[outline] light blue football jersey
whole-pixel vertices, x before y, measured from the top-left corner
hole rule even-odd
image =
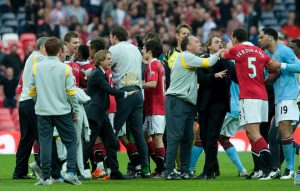
[[[293,51],[288,47],[282,44],[277,44],[276,50],[275,50],[274,54],[271,54],[267,49],[266,54],[269,56],[273,59],[276,58],[279,62],[284,63],[286,63],[286,68],[280,70],[280,74],[276,81],[274,83],[275,100],[275,104],[279,103],[285,100],[296,100],[298,95],[299,90],[298,87],[298,83],[295,75],[294,72],[299,72],[300,70],[300,63]]]
[[[239,116],[239,88],[238,84],[234,83],[236,82],[231,81],[230,88],[230,112],[227,113],[226,115],[227,115],[234,118],[238,118]]]

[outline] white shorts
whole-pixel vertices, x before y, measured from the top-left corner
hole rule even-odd
[[[166,124],[165,120],[165,116],[163,115],[153,115],[151,116],[147,116],[145,117],[145,121],[143,126],[144,132],[147,132],[149,136],[150,135],[159,134],[163,134],[165,130],[165,124]]]
[[[239,120],[239,125],[242,126],[246,125],[247,124],[256,123],[267,122],[268,120],[268,101],[264,100],[256,99],[242,99],[240,100],[239,101],[239,107],[240,111]]]
[[[288,120],[293,121],[292,124],[295,124],[299,119],[299,109],[296,100],[285,100],[275,105],[275,125],[278,126],[278,124],[280,121],[284,121]]]
[[[221,135],[228,137],[232,137],[235,136],[236,132],[239,130],[245,129],[244,128],[243,126],[239,126],[239,120],[238,118],[234,118],[230,116],[228,116],[226,115],[224,120],[220,134]]]
[[[126,121],[120,130],[118,134],[118,137],[122,137],[122,136],[126,135]]]

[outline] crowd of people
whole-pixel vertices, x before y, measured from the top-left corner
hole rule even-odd
[[[55,37],[40,37],[36,43],[37,49],[27,59],[19,85],[21,92],[19,107],[21,138],[16,157],[16,165],[12,179],[28,179],[28,160],[33,146],[36,160],[29,165],[38,179],[37,185],[49,185],[55,182],[65,182],[80,186],[81,180],[90,179],[111,180],[115,179],[148,178],[163,178],[167,180],[190,179],[214,179],[221,174],[217,157],[219,141],[237,169],[238,175],[250,179],[270,180],[275,178],[286,179],[295,178],[295,183],[300,184],[300,171],[294,171],[294,159],[299,146],[294,142],[293,132],[299,119],[299,111],[297,100],[299,92],[297,79],[294,73],[300,72],[300,64],[297,56],[299,52],[299,39],[292,40],[289,44],[290,48],[278,41],[278,32],[271,28],[263,28],[259,34],[259,48],[248,41],[248,32],[244,29],[234,29],[230,43],[226,44],[220,35],[212,34],[203,47],[198,38],[192,34],[192,28],[187,24],[181,24],[176,28],[177,47],[169,50],[161,62],[157,59],[162,55],[162,43],[157,32],[147,32],[145,39],[141,39],[142,49],[128,42],[128,33],[124,27],[114,24],[110,30],[110,47],[101,36],[89,42],[85,45],[81,45],[78,33],[71,31],[66,34],[63,42]],[[253,171],[248,174],[229,138],[235,135],[239,128],[244,128],[250,141],[254,167]],[[129,161],[126,175],[120,172],[117,156],[117,139],[123,143],[127,150]],[[195,175],[195,166],[203,150],[205,154],[205,164],[199,176]],[[150,158],[155,162],[156,167],[152,174],[149,167]],[[284,171],[280,171],[283,159],[287,162]],[[266,86],[272,87],[268,92]],[[271,101],[275,94],[275,102]]]
[[[300,184],[300,167],[295,171],[294,156],[300,151],[292,136],[299,120],[299,85],[295,73],[300,73],[300,42],[297,38],[297,27],[298,11],[287,15],[286,11],[296,11],[299,5],[291,0],[280,3],[287,8],[276,12],[273,1],[236,1],[222,0],[218,4],[213,1],[131,1],[83,1],[83,8],[78,0],[65,0],[64,4],[60,1],[55,1],[55,8],[52,1],[27,1],[25,5],[31,14],[21,32],[32,32],[44,35],[36,40],[36,50],[28,54],[22,74],[20,65],[5,68],[6,76],[1,82],[6,87],[5,92],[6,97],[5,106],[13,107],[17,106],[14,89],[18,86],[20,97],[18,102],[21,137],[16,156],[16,165],[12,179],[28,179],[28,166],[32,169],[38,180],[37,185],[49,185],[56,182],[65,182],[79,186],[84,179],[100,179],[163,178],[167,180],[190,179],[214,179],[221,175],[217,156],[219,142],[230,159],[235,165],[239,176],[249,179],[271,180],[275,178],[286,179],[295,178],[295,184]],[[251,173],[247,172],[230,140],[240,128],[244,128],[250,141],[254,167]],[[118,140],[126,147],[129,160],[126,175],[120,172],[117,156]],[[205,156],[205,164],[201,173],[197,177],[195,171],[197,160],[204,150]],[[267,13],[275,13],[282,17],[277,17],[276,24],[267,22]],[[289,45],[284,45],[281,37],[277,30],[281,24]],[[16,11],[19,7],[7,4],[3,11]],[[151,173],[149,166],[149,157],[155,162],[156,169]],[[33,146],[35,162],[27,164]],[[16,50],[9,58],[17,60]],[[282,173],[281,166],[285,159],[286,165]],[[268,26],[258,31],[260,24]],[[290,28],[294,29],[295,33],[290,33]]]
[[[96,0],[92,1],[88,0],[29,0],[20,2],[0,0],[0,21],[1,23],[0,32],[2,36],[6,32],[1,28],[12,28],[12,32],[19,34],[26,33],[33,33],[39,36],[55,36],[62,40],[65,34],[69,31],[77,31],[83,44],[99,36],[104,37],[109,43],[109,29],[114,23],[124,26],[129,34],[129,40],[136,44],[135,36],[140,36],[144,38],[146,33],[153,31],[158,32],[163,46],[164,53],[172,47],[176,46],[176,26],[182,22],[189,24],[192,28],[192,33],[199,38],[201,43],[205,43],[211,31],[221,33],[225,40],[229,40],[232,32],[235,28],[245,27],[249,35],[249,40],[255,45],[257,45],[258,35],[258,31],[262,26],[275,28],[282,32],[283,36],[287,39],[293,39],[299,37],[300,9],[299,2],[294,0],[285,1],[279,0],[218,0],[210,1],[206,0],[172,1],[143,0],[133,1],[124,0],[120,1],[112,0]],[[9,66],[15,68],[16,66],[15,76],[19,76],[21,67],[20,62],[15,61],[15,66]],[[11,64],[1,61],[2,53],[0,53],[0,63],[6,67]],[[9,13],[10,21],[4,16]],[[10,22],[17,23],[17,25],[11,26]],[[25,51],[25,56],[31,51]],[[28,48],[24,46],[24,51]]]
[[[30,0],[24,1],[0,0],[0,23],[1,21],[0,33],[3,34],[2,29],[11,28],[11,20],[8,20],[2,16],[8,13],[16,16],[8,17],[18,24],[12,27],[12,31],[19,34],[26,33],[34,33],[38,36],[55,36],[62,40],[68,31],[76,31],[79,35],[81,42],[84,44],[88,41],[101,36],[109,43],[109,29],[114,24],[123,25],[128,32],[128,40],[137,46],[136,36],[144,38],[147,33],[151,31],[156,31],[159,35],[163,48],[163,53],[165,53],[171,48],[176,46],[176,28],[181,22],[185,22],[191,26],[193,34],[203,43],[207,41],[209,34],[214,33],[221,34],[225,41],[228,41],[233,30],[237,28],[244,27],[249,34],[249,41],[256,45],[258,44],[258,31],[262,26],[267,27],[271,27],[281,31],[280,37],[288,40],[298,38],[300,29],[299,2],[294,0],[285,1],[277,0],[278,1],[270,0],[265,1],[253,0],[218,0],[212,1],[204,0],[174,1],[141,0],[137,1],[93,0]],[[0,52],[0,76],[7,76],[6,68],[13,68],[14,76],[17,80],[27,58],[32,50],[32,46],[23,47],[22,52],[24,48],[25,61],[18,54],[17,44],[8,52]],[[4,90],[4,107],[15,107],[15,100],[19,98],[9,90]],[[7,89],[11,89],[15,88],[15,79],[12,79],[9,84],[3,84]]]

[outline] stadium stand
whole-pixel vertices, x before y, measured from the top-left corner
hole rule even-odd
[[[165,52],[176,45],[175,30],[176,26],[183,22],[191,25],[193,30],[192,33],[198,37],[201,41],[205,40],[207,34],[221,33],[226,41],[232,35],[227,33],[241,24],[246,27],[249,32],[254,26],[254,34],[251,33],[251,38],[256,39],[252,42],[257,42],[257,32],[261,27],[266,26],[275,28],[284,33],[285,40],[290,40],[288,29],[292,28],[298,31],[300,23],[300,1],[292,0],[268,0],[264,1],[256,0],[223,0],[209,1],[205,0],[185,1],[154,1],[146,4],[144,0],[128,1],[115,1],[117,0],[97,1],[81,0],[79,6],[75,6],[73,0],[63,1],[62,5],[57,4],[58,1],[48,1],[44,0],[32,1],[18,1],[0,0],[0,76],[3,75],[5,68],[1,62],[5,54],[9,54],[13,45],[18,45],[17,52],[23,64],[30,51],[35,48],[35,41],[40,36],[56,36],[61,39],[68,30],[76,30],[84,42],[100,36],[109,41],[109,29],[112,24],[117,23],[122,25],[129,31],[129,39],[133,44],[137,44],[134,36],[140,36],[144,38],[146,33],[150,31],[156,31],[160,36]],[[74,14],[76,10],[80,10],[80,14],[84,15],[86,10],[88,19],[83,21]],[[0,84],[0,108],[3,108],[3,103],[4,95]],[[17,122],[18,120],[11,116],[7,121]],[[291,26],[286,23],[292,18],[294,25]],[[236,24],[236,26],[230,25],[229,31],[227,23]],[[5,126],[11,126],[10,122],[6,122]],[[294,12],[295,18],[288,13]],[[231,22],[233,15],[236,19]],[[206,26],[217,26],[212,28]]]

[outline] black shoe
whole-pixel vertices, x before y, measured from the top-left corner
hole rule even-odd
[[[215,176],[214,175],[210,175],[204,172],[203,173],[196,177],[196,179],[206,180],[204,179],[208,180],[211,179],[215,179]]]
[[[264,174],[262,170],[255,171],[253,170],[250,174],[245,177],[245,179],[258,179],[262,178]]]
[[[181,179],[185,180],[192,179],[194,177],[192,173],[183,173],[180,175]]]
[[[23,176],[13,175],[12,179],[18,180],[19,179],[33,179],[33,178],[26,175]]]
[[[126,180],[131,179],[131,177],[124,175],[119,171],[115,171],[117,172],[111,172],[110,176],[110,180]]]
[[[214,172],[215,176],[216,177],[220,176],[220,171],[218,170]]]
[[[86,180],[86,179],[83,175],[79,175],[78,177],[77,175],[78,180],[83,181],[81,180]]]
[[[165,175],[165,180],[180,180],[181,178],[181,176],[174,172],[169,173],[171,174]]]
[[[151,178],[151,174],[149,173],[145,174],[141,173],[142,178]]]
[[[135,179],[138,179],[143,178],[142,173],[140,171],[136,171],[131,177]]]

